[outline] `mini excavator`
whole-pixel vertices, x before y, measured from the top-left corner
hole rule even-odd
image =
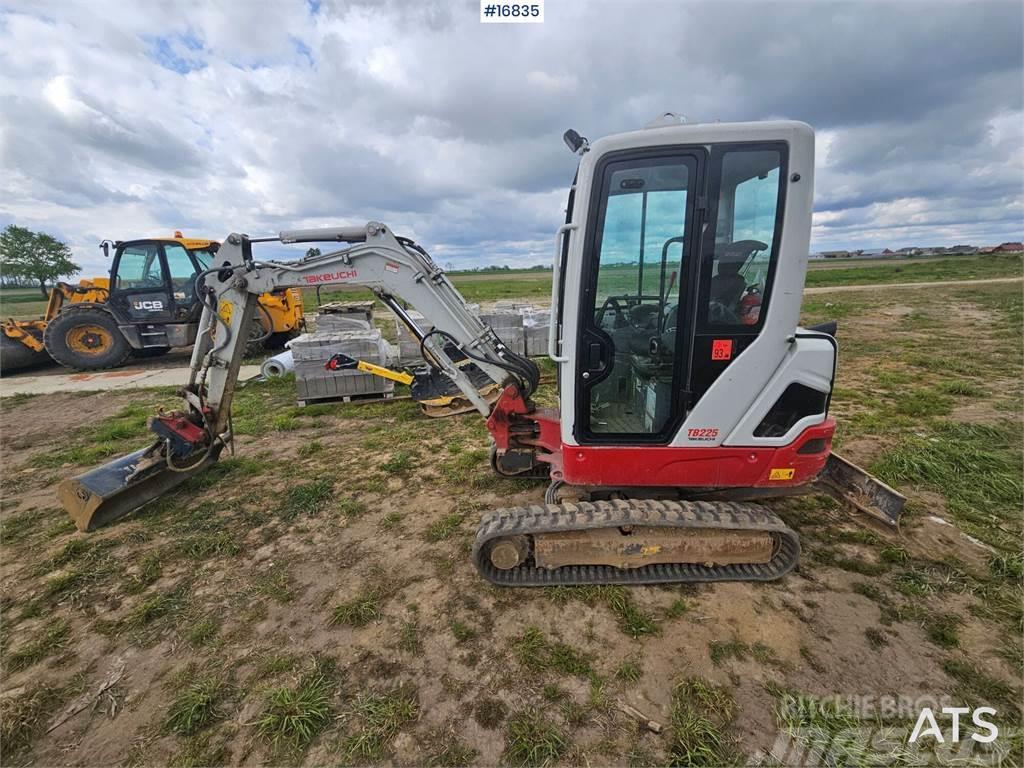
[[[531,400],[540,380],[537,364],[513,351],[475,314],[423,248],[381,223],[283,232],[271,239],[231,233],[195,285],[205,304],[180,411],[151,417],[152,445],[61,484],[57,493],[80,529],[87,530],[126,514],[211,466],[232,442],[230,411],[247,334],[260,295],[286,288],[329,285],[366,286],[416,334],[427,362],[446,377],[487,421],[493,471],[502,476],[550,479],[544,505],[493,510],[482,517],[471,554],[482,577],[498,585],[629,584],[777,579],[795,566],[800,550],[798,535],[759,500],[814,491],[827,491],[855,509],[896,525],[906,499],[830,450],[837,422],[828,413],[837,364],[836,324],[802,328],[799,319],[810,239],[814,167],[814,133],[800,122],[686,124],[667,114],[644,129],[590,142],[571,130],[563,138],[581,160],[555,240],[548,354],[558,368],[559,409],[537,407]],[[341,243],[339,249],[289,262],[260,260],[257,247],[267,243]],[[501,388],[496,402],[480,395],[480,378]],[[431,326],[421,330],[401,302],[414,306]]]

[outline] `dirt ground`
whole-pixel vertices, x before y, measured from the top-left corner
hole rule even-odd
[[[990,761],[1020,748],[1021,641],[1021,390],[1020,285],[814,296],[804,304],[807,322],[838,317],[841,354],[833,411],[841,423],[838,451],[897,485],[911,499],[898,532],[863,524],[821,496],[772,502],[772,506],[800,535],[804,554],[799,569],[775,583],[630,588],[499,589],[480,581],[468,556],[481,511],[543,501],[544,484],[496,479],[486,464],[486,429],[475,416],[426,421],[411,402],[295,408],[289,382],[247,386],[236,402],[237,455],[133,516],[93,534],[75,533],[52,495],[56,481],[145,444],[145,414],[171,402],[163,392],[5,398],[0,419],[2,460],[0,757],[4,765],[246,765],[250,764],[537,765],[794,764],[882,764],[936,758],[910,749],[905,739],[923,702],[995,707],[1002,737],[975,761]],[[842,733],[877,734],[882,726],[897,734],[892,744],[839,745]]]

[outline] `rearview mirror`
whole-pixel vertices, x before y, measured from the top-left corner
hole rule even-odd
[[[569,149],[574,153],[578,153],[585,152],[589,147],[589,141],[573,129],[568,129],[563,135],[563,140]]]
[[[109,252],[110,240],[105,240],[100,243],[100,247],[103,252],[105,257],[109,258]]]

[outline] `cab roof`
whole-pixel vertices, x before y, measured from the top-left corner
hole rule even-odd
[[[220,245],[219,241],[201,238],[192,238],[175,236],[166,238],[151,238],[164,242],[176,242],[180,244],[184,247],[189,250],[206,248],[212,245]]]
[[[115,247],[125,244],[138,244],[150,242],[172,243],[178,243],[188,250],[204,249],[213,246],[219,246],[220,242],[212,239],[184,237],[177,231],[173,236],[165,237],[151,237],[139,238],[126,241],[115,241]]]

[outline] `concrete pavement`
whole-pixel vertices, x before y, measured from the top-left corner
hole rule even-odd
[[[175,387],[184,385],[188,381],[189,371],[188,366],[171,368],[123,368],[106,371],[40,375],[17,375],[0,378],[0,398],[18,394],[47,394],[61,392],[123,390],[168,386]],[[257,365],[242,365],[238,379],[243,380],[259,375],[261,368]]]

